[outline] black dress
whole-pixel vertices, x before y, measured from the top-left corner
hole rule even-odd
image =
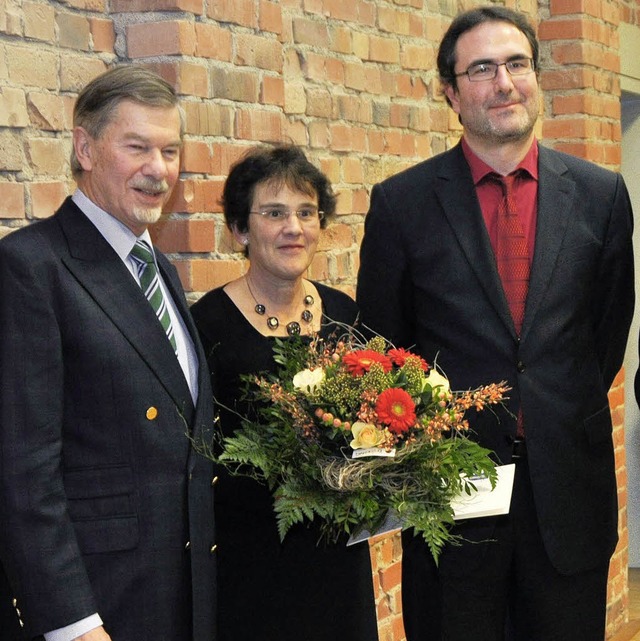
[[[246,477],[232,476],[218,469],[219,482],[216,486],[215,514],[218,550],[218,641],[374,641],[378,639],[369,550],[366,542],[346,547],[346,537],[335,544],[319,542],[320,532],[317,526],[296,525],[289,530],[282,544],[279,540],[271,495],[266,486]],[[219,288],[210,292],[192,306],[192,312],[201,335],[212,374],[216,398],[224,407],[237,407],[241,388],[239,375],[276,369],[272,349],[274,341],[256,331],[223,290]],[[322,299],[325,318],[349,324],[355,321],[357,310],[355,302],[342,292],[314,283]],[[222,431],[227,435],[238,425],[238,418],[224,410],[221,414]],[[322,336],[327,336],[336,328],[323,322]]]

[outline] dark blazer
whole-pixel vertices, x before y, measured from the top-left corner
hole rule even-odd
[[[194,407],[186,380],[170,345],[147,300],[116,253],[69,198],[52,218],[11,234],[0,242],[0,560],[12,591],[0,593],[0,613],[14,596],[28,637],[62,627],[98,611],[114,641],[138,640],[207,641],[213,639],[215,594],[212,465],[193,451],[188,435],[199,441],[214,422],[208,370],[176,271],[162,255],[157,256],[162,275],[194,341],[200,363],[198,403]],[[0,621],[0,640],[21,638],[5,631],[17,621]]]
[[[537,231],[525,316],[520,339],[516,336],[468,166],[459,146],[390,178],[373,189],[362,248],[357,294],[363,322],[401,346],[414,346],[429,361],[437,360],[457,390],[506,379],[512,388],[507,406],[514,414],[521,402],[525,425],[530,472],[541,533],[551,562],[562,573],[576,573],[607,561],[617,542],[617,501],[612,429],[607,393],[622,362],[634,305],[632,215],[627,191],[620,176],[573,157],[540,147]],[[516,427],[514,415],[485,411],[471,421],[479,442],[493,450],[501,462],[509,463]]]

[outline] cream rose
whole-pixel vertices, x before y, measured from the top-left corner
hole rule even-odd
[[[434,389],[439,388],[437,391],[446,393],[450,392],[450,385],[448,379],[437,371],[434,367],[430,372],[428,376],[425,377],[425,383],[430,385],[433,391]]]
[[[353,450],[357,449],[375,447],[379,445],[383,441],[384,437],[383,432],[373,425],[362,422],[357,422],[352,425],[351,430],[353,438],[350,445]]]
[[[298,389],[307,394],[313,394],[322,383],[325,377],[325,374],[322,368],[316,368],[314,369],[306,369],[299,372],[293,377],[293,382],[294,388]]]

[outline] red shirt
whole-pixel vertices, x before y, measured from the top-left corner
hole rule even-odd
[[[529,263],[531,264],[534,253],[537,211],[538,171],[538,144],[535,138],[528,152],[512,173],[518,172],[514,185],[513,199],[518,203],[518,214],[526,238],[529,251]],[[497,221],[498,207],[503,195],[501,186],[495,181],[490,179],[490,175],[497,173],[473,152],[463,137],[462,142],[463,153],[469,165],[484,220],[494,252],[496,247]]]

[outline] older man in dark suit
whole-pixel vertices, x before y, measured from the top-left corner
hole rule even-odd
[[[74,113],[72,168],[79,188],[51,218],[12,233],[0,243],[0,562],[4,572],[1,612],[11,606],[12,616],[0,620],[0,639],[13,641],[44,635],[46,639],[208,641],[214,639],[215,553],[211,465],[192,451],[189,436],[199,441],[214,422],[208,371],[175,269],[153,248],[147,227],[157,219],[178,177],[183,122],[174,89],[159,77],[139,67],[118,67],[96,78],[79,94]]]
[[[404,532],[403,601],[408,640],[497,641],[504,638],[505,621],[514,639],[532,641],[572,640],[603,641],[608,563],[617,541],[617,504],[612,429],[607,393],[622,363],[634,302],[631,206],[622,178],[613,172],[538,145],[533,134],[539,108],[538,45],[534,31],[523,16],[497,5],[468,11],[454,19],[441,44],[438,63],[446,97],[465,129],[461,144],[374,187],[362,247],[357,297],[364,322],[400,346],[411,346],[432,363],[436,357],[456,390],[505,379],[513,387],[505,411],[480,413],[470,425],[480,443],[492,450],[501,463],[517,462],[510,515],[468,521],[456,530],[465,540],[444,550],[437,573],[422,541]],[[442,616],[432,606],[441,598]]]

